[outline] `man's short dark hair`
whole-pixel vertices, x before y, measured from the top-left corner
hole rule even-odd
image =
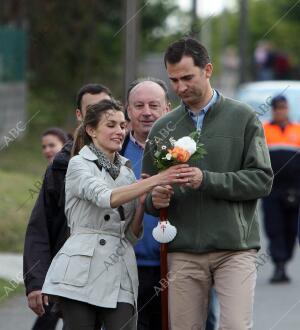
[[[105,86],[101,84],[94,84],[90,83],[81,87],[78,92],[76,98],[76,104],[77,108],[81,110],[82,102],[83,95],[88,93],[89,94],[95,95],[96,94],[104,93],[110,96],[111,98],[112,94],[108,87]]]
[[[286,102],[286,103],[288,102],[286,97],[282,95],[278,95],[276,96],[272,99],[271,104],[272,108],[276,108],[277,104],[281,102]]]
[[[167,49],[164,56],[164,62],[167,67],[167,63],[174,64],[180,62],[183,56],[187,56],[192,57],[195,65],[203,69],[207,64],[211,62],[210,58],[206,49],[202,44],[195,39],[190,37],[187,37],[174,42],[170,45]]]

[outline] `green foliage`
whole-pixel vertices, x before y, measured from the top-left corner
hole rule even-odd
[[[28,18],[30,26],[31,41],[30,46],[30,57],[31,83],[35,90],[52,89],[60,98],[73,96],[78,87],[87,82],[97,81],[112,87],[114,95],[118,97],[122,96],[122,64],[124,24],[125,1],[119,0],[113,0],[106,2],[95,0],[86,0],[64,1],[54,0],[50,1],[28,0]],[[136,17],[141,23],[141,36],[142,50],[157,49],[157,38],[153,32],[157,29],[166,29],[166,17],[170,15],[175,7],[171,0],[163,1],[148,1],[144,0],[139,2],[139,8]]]
[[[109,2],[102,2],[93,0],[83,1],[78,0],[72,1],[49,1],[43,2],[36,0],[29,0],[27,6],[31,9],[28,14],[31,30],[31,69],[33,73],[32,80],[34,87],[46,87],[58,91],[60,95],[72,95],[82,83],[89,81],[100,81],[107,84],[117,80],[118,64],[121,60],[122,34],[112,37],[122,25],[121,15],[122,1],[118,0],[113,0]]]
[[[268,3],[271,2],[271,5],[274,9],[276,16],[277,17],[284,18],[285,20],[289,22],[295,22],[299,24],[300,10],[300,8],[299,3],[293,0],[270,0],[272,1],[268,1]]]
[[[4,251],[23,252],[24,236],[27,224],[31,211],[38,194],[45,170],[48,164],[42,155],[41,148],[41,141],[40,137],[43,130],[52,125],[67,128],[57,123],[63,123],[68,114],[73,118],[75,113],[71,104],[65,106],[65,111],[58,107],[59,102],[50,92],[42,95],[29,94],[28,103],[28,119],[37,113],[33,120],[29,123],[24,133],[24,137],[14,140],[5,148],[0,151],[0,212],[1,216],[0,227],[0,251]],[[61,110],[56,113],[56,109]]]
[[[178,7],[172,0],[159,1],[148,1],[147,4],[141,12],[141,18],[140,22],[141,26],[140,35],[140,39],[141,49],[142,53],[147,53],[162,52],[166,47],[168,43],[168,37],[170,34],[168,27],[167,18],[171,16],[177,16],[179,12]]]
[[[291,0],[248,0],[248,53],[247,58],[249,66],[248,70],[251,76],[251,67],[254,51],[259,41],[264,40],[270,41],[274,46],[275,50],[286,53],[289,57],[293,66],[298,68],[300,65],[299,55],[300,49],[300,44],[297,38],[300,32],[299,16],[300,16],[300,5],[295,5],[295,1]],[[240,20],[240,15],[238,3],[236,9],[217,15],[210,20],[212,35],[212,46],[211,53],[216,73],[218,73],[219,63],[224,48],[230,46],[234,46],[237,50],[239,46]],[[199,20],[200,24],[201,27],[201,20]]]
[[[17,172],[0,170],[0,179],[1,183],[0,188],[0,209],[1,213],[0,232],[1,239],[0,242],[0,251],[23,252],[24,237],[28,219],[35,201],[38,195],[40,184],[42,180],[42,173],[35,176],[27,174],[21,174]],[[21,167],[19,163],[19,171]]]
[[[0,304],[1,304],[7,300],[19,294],[25,294],[25,289],[23,284],[22,283],[18,283],[13,280],[8,280],[0,278]]]
[[[295,7],[295,1],[291,0],[251,0],[249,8],[249,17],[250,39],[251,41],[249,50],[252,54],[259,40],[268,40],[272,42],[276,50],[286,53],[290,58],[293,65],[297,66],[300,64],[299,59],[300,45],[297,38],[300,32],[300,26],[299,21],[300,9],[299,5]]]

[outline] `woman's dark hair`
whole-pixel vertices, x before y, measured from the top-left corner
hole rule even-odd
[[[69,138],[68,134],[63,131],[62,129],[55,127],[45,130],[42,134],[42,137],[44,137],[48,135],[53,135],[57,137],[63,144],[65,144]]]
[[[206,65],[211,62],[210,58],[206,49],[202,44],[195,39],[190,37],[186,37],[175,42],[170,45],[167,49],[164,56],[164,62],[167,67],[167,63],[174,64],[180,62],[183,56],[187,56],[192,57],[195,65],[203,69]]]
[[[106,99],[89,106],[88,105],[86,114],[84,120],[81,124],[76,130],[75,133],[74,142],[71,155],[73,156],[78,154],[80,150],[83,146],[88,144],[92,142],[91,137],[87,134],[86,129],[87,125],[95,129],[102,118],[102,117],[107,111],[111,110],[124,112],[122,104],[118,101],[112,99],[107,101]]]
[[[104,93],[111,97],[112,96],[111,92],[108,87],[105,86],[101,84],[94,84],[90,83],[81,87],[78,92],[76,96],[76,105],[79,110],[81,110],[82,103],[82,99],[85,93],[86,94],[90,94],[94,95],[97,94]]]

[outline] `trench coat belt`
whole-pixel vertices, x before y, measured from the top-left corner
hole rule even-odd
[[[77,234],[100,234],[105,235],[118,237],[122,239],[125,238],[125,234],[124,232],[120,233],[110,231],[106,230],[95,229],[91,228],[83,227],[75,227],[71,232],[71,236]]]

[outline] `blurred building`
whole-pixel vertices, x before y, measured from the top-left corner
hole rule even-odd
[[[6,13],[0,22],[0,151],[10,141],[15,139],[21,135],[26,125],[25,107],[26,101],[26,74],[27,52],[27,35],[26,31],[20,22],[21,18],[19,14],[20,7],[18,1],[10,2],[4,1],[1,5],[2,13]],[[22,130],[18,129],[22,127]]]

